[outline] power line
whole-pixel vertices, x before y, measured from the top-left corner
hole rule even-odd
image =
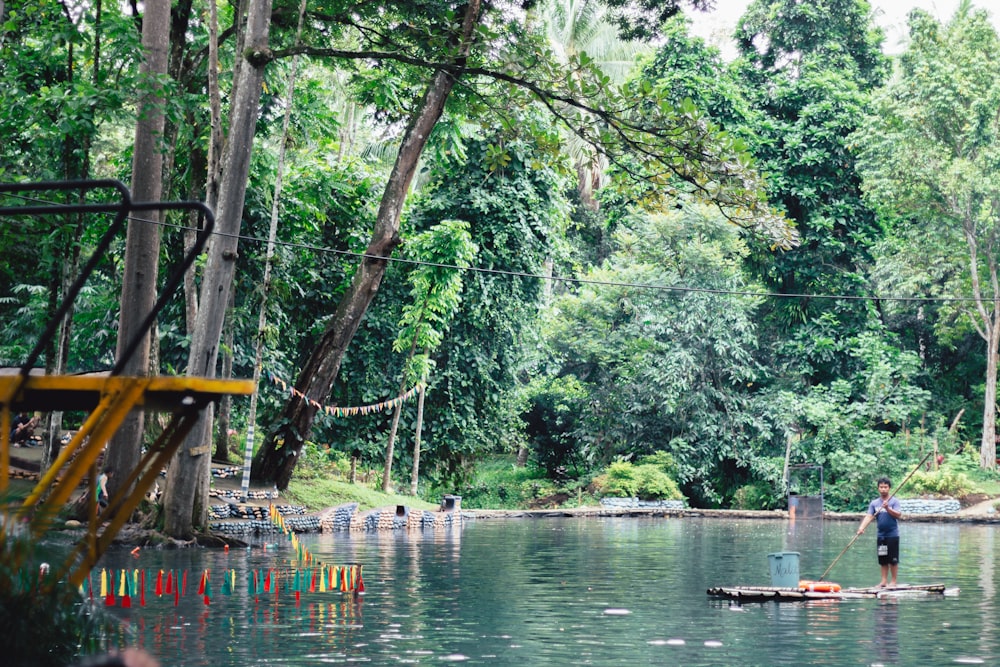
[[[972,297],[947,297],[836,295],[797,293],[787,293],[681,286],[672,286],[547,275],[482,267],[469,267],[389,256],[387,257],[308,244],[276,240],[276,244],[287,248],[308,250],[360,259],[364,258],[417,266],[427,266],[499,276],[535,279],[567,284],[619,287],[658,291],[666,291],[760,298],[795,299],[815,299],[861,301],[934,303],[953,302],[960,303],[977,301]],[[218,235],[225,235],[242,241],[265,242],[261,238],[244,235],[230,235],[220,232],[214,232]],[[167,223],[157,223],[163,226],[186,230],[191,228]]]
[[[880,296],[876,295],[835,295],[710,288],[673,285],[662,285],[559,276],[552,276],[484,267],[468,267],[411,259],[402,257],[370,255],[366,253],[330,248],[311,244],[276,240],[276,244],[286,248],[307,250],[319,253],[327,253],[357,259],[370,259],[417,266],[427,266],[488,275],[534,279],[572,285],[586,285],[675,292],[687,294],[707,294],[723,296],[737,296],[753,298],[788,299],[803,299],[916,303],[976,303],[975,297]],[[197,231],[184,225],[156,221],[130,215],[129,221],[157,224],[162,227],[185,231]],[[264,239],[252,236],[215,231],[212,235],[223,236],[247,242],[266,243]],[[27,201],[42,202],[26,197],[18,197]],[[1000,302],[999,294],[994,301]],[[48,205],[58,205],[47,201]]]

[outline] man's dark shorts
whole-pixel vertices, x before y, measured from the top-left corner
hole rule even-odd
[[[878,561],[880,565],[895,565],[899,563],[899,547],[900,537],[879,537],[877,540],[877,547]]]

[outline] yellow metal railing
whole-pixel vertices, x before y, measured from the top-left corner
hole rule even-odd
[[[2,509],[4,525],[0,532],[0,548],[11,533],[25,531],[34,539],[46,533],[86,477],[89,481],[88,531],[63,569],[71,582],[79,583],[130,516],[208,404],[228,394],[249,395],[255,390],[253,381],[182,377],[122,377],[127,365],[147,337],[159,313],[181,285],[185,274],[194,264],[214,230],[214,214],[201,202],[133,202],[129,190],[118,180],[94,180],[26,183],[0,183],[0,221],[56,216],[84,225],[90,216],[110,216],[110,223],[70,286],[21,367],[0,374],[0,496],[6,496],[10,474],[10,428],[12,412],[86,411],[90,416],[48,469],[41,471],[39,481],[22,504]],[[130,214],[171,210],[198,214],[200,225],[195,241],[163,283],[158,297],[122,348],[110,372],[79,375],[42,375],[35,365],[51,343],[84,284],[114,243],[125,231]],[[147,451],[134,471],[117,471],[127,479],[115,483],[116,493],[99,513],[94,486],[97,459],[128,414],[134,409],[171,413],[171,421],[160,438]]]
[[[253,380],[227,380],[185,377],[126,377],[103,374],[69,376],[21,375],[0,375],[0,423],[3,427],[0,444],[0,493],[8,489],[10,456],[10,414],[21,411],[86,410],[89,416],[48,469],[41,471],[37,484],[20,506],[6,507],[5,521],[37,539],[48,530],[85,479],[89,479],[88,530],[65,563],[62,572],[74,586],[80,584],[136,508],[181,444],[205,407],[225,395],[250,395],[254,388]],[[106,507],[99,512],[94,487],[97,460],[130,411],[135,409],[171,413],[171,420],[157,441],[149,447],[136,468],[126,472]]]

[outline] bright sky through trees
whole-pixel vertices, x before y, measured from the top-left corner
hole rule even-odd
[[[875,14],[877,22],[887,34],[884,50],[887,54],[897,54],[903,51],[907,37],[906,16],[914,8],[924,9],[943,22],[948,21],[953,15],[960,0],[869,0]],[[716,9],[709,13],[687,11],[693,22],[693,32],[710,43],[719,47],[727,59],[735,56],[735,49],[729,44],[731,34],[739,17],[743,14],[750,0],[715,0]],[[1000,30],[1000,13],[993,0],[973,0],[972,4],[974,8],[983,8],[989,12],[994,23]]]

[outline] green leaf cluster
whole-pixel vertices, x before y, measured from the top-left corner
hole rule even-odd
[[[907,495],[921,496],[926,495],[944,496],[959,498],[971,492],[974,487],[973,483],[965,474],[943,468],[938,470],[929,472],[925,471],[916,471],[908,483]]]
[[[644,463],[636,464],[626,461],[616,461],[609,465],[603,475],[595,479],[595,484],[604,496],[615,497],[638,498],[642,500],[682,500],[684,497],[675,481],[656,463]]]

